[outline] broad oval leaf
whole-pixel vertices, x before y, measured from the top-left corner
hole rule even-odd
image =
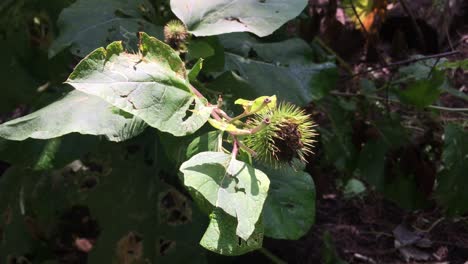
[[[212,109],[205,106],[204,102],[191,92],[185,67],[178,54],[167,45],[156,39],[141,32],[140,37],[140,47],[141,55],[125,53],[121,42],[113,42],[105,48],[100,48],[94,51],[81,61],[70,76],[67,82],[80,91],[100,97],[111,104],[142,119],[151,126],[163,131],[168,132],[176,136],[183,136],[192,133],[200,128],[208,119]]]
[[[153,11],[151,4],[146,0],[136,0],[132,1],[120,0],[79,0],[63,10],[58,19],[57,23],[60,28],[60,34],[54,41],[49,50],[49,57],[53,57],[67,47],[71,47],[71,52],[75,55],[82,57],[97,48],[105,45],[112,41],[121,40],[128,46],[137,46],[137,32],[144,31],[163,37],[162,27],[158,27],[144,20],[144,16],[149,16]]]
[[[174,13],[188,28],[190,32],[197,36],[204,36],[215,35],[233,32],[241,32],[245,31],[250,32],[262,37],[272,34],[277,29],[287,22],[300,14],[307,4],[307,0],[291,0],[287,1],[281,0],[212,0],[208,1],[198,0],[171,0],[171,8]]]
[[[332,62],[318,63],[314,63],[312,60],[314,50],[305,42],[300,39],[294,39],[272,43],[258,43],[258,41],[244,33],[235,33],[221,36],[221,41],[226,48],[225,57],[225,70],[230,70],[234,72],[249,85],[256,96],[262,96],[266,94],[275,94],[283,100],[300,105],[304,105],[308,103],[312,100],[320,100],[332,90],[336,84],[338,74],[336,65]],[[250,95],[251,91],[245,92],[239,89],[231,91],[238,97],[246,97],[244,93]],[[212,87],[216,90],[218,87]]]
[[[315,187],[312,178],[308,173],[301,171],[296,171],[291,168],[284,168],[277,170],[273,170],[269,169],[265,170],[268,174],[271,181],[268,197],[266,201],[263,216],[263,221],[265,228],[265,235],[277,239],[285,239],[296,240],[305,235],[313,224],[315,219]]]
[[[28,138],[43,139],[55,138],[67,134],[75,132],[83,134],[96,135],[103,135],[112,141],[123,141],[139,134],[148,126],[139,118],[114,108],[103,100],[98,97],[86,94],[79,91],[72,91],[61,99],[37,111],[23,117],[15,119],[0,125],[0,137],[12,140],[24,140]]]
[[[184,185],[199,193],[213,206],[221,209],[228,214],[236,218],[238,223],[236,233],[240,237],[245,240],[248,240],[255,230],[255,226],[260,217],[268,191],[270,182],[268,178],[262,171],[258,170],[243,162],[233,159],[231,155],[219,152],[203,152],[196,155],[189,160],[182,164],[180,170],[183,174]]]

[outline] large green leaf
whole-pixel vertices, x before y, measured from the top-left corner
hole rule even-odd
[[[0,100],[0,120],[3,114],[12,111],[21,104],[29,104],[33,98],[38,96],[37,90],[38,82],[29,74],[27,70],[12,50],[11,45],[4,40],[0,40],[1,59],[0,62],[0,77],[2,80],[2,84],[0,90],[1,95]]]
[[[185,186],[200,194],[213,206],[221,209],[228,214],[236,218],[238,223],[236,233],[240,237],[247,241],[253,233],[256,225],[260,217],[269,187],[270,182],[267,176],[262,172],[243,162],[233,159],[231,155],[219,152],[203,152],[194,156],[189,160],[182,164],[180,171],[184,174],[183,179]]]
[[[157,27],[143,19],[144,16],[154,12],[150,3],[146,0],[135,0],[131,1],[123,0],[79,0],[63,10],[58,19],[57,23],[61,30],[60,35],[55,40],[49,50],[49,56],[52,57],[67,47],[71,47],[71,52],[75,55],[82,57],[98,47],[104,46],[112,41],[119,40],[124,41],[126,45],[136,47],[137,41],[137,32],[144,31],[162,38],[162,27]]]
[[[303,40],[295,39],[274,43],[258,43],[253,39],[248,37],[243,34],[230,34],[222,38],[222,42],[226,47],[227,51],[225,57],[225,70],[232,70],[252,86],[257,97],[267,94],[275,94],[282,99],[296,104],[303,105],[308,103],[312,100],[319,100],[328,93],[335,85],[337,78],[337,69],[335,63],[313,63],[310,57],[313,51]]]
[[[288,167],[277,170],[263,170],[268,174],[271,181],[269,192],[265,205],[263,216],[263,222],[265,226],[265,235],[277,239],[285,239],[296,240],[305,235],[313,224],[315,219],[315,187],[312,178],[308,173],[301,171],[297,171]]]
[[[443,85],[445,78],[444,73],[439,71],[434,71],[431,78],[418,80],[410,83],[406,89],[397,93],[399,97],[402,102],[414,105],[420,108],[426,107],[436,101],[441,93],[441,86]]]
[[[219,35],[224,33],[248,31],[253,33],[261,37],[269,35],[288,21],[300,14],[307,4],[307,0],[292,0],[288,1],[278,0],[216,0],[212,1],[190,0],[171,0],[171,8],[175,15],[186,24],[190,32],[197,36]]]
[[[443,170],[439,172],[438,179],[438,185],[436,191],[437,198],[440,203],[444,205],[448,212],[453,215],[462,215],[468,212],[468,192],[466,191],[468,187],[468,179],[467,175],[468,169],[468,133],[458,126],[452,124],[447,126],[446,126],[444,135],[445,139],[442,160],[444,165]]]
[[[197,244],[207,223],[206,216],[193,208],[189,199],[160,180],[158,173],[159,164],[148,161],[155,161],[154,133],[146,133],[141,136],[121,144],[117,144],[101,141],[98,150],[90,153],[84,158],[60,170],[45,172],[34,172],[19,166],[13,167],[0,178],[0,214],[9,216],[7,223],[0,219],[0,228],[3,235],[0,245],[0,262],[6,263],[7,254],[20,255],[28,255],[34,257],[34,263],[41,263],[40,257],[54,258],[53,251],[56,244],[60,241],[60,246],[71,252],[76,251],[72,240],[77,236],[89,234],[87,223],[96,220],[99,226],[100,233],[88,257],[88,263],[180,263],[190,261],[194,263],[204,263],[205,251]],[[68,229],[56,233],[58,216],[64,211],[77,204],[90,210],[90,216],[85,222],[73,218],[64,223]],[[125,243],[125,239],[132,234],[139,239]],[[46,243],[37,239],[36,235],[42,235]]]
[[[352,125],[355,108],[346,106],[349,104],[353,105],[354,101],[345,101],[340,98],[328,97],[318,106],[328,115],[331,123],[331,128],[327,129],[324,127],[318,127],[320,139],[324,148],[324,152],[327,162],[334,165],[337,169],[342,171],[347,170],[353,170],[355,166],[357,154],[357,150],[352,141]]]
[[[299,38],[293,38],[278,42],[268,43],[259,42],[259,40],[251,35],[246,33],[232,33],[230,34],[226,34],[219,37],[222,44],[227,51],[246,57],[261,59],[263,61],[286,65],[293,64],[307,64],[313,62],[314,54],[314,49],[305,41]]]
[[[111,104],[142,119],[151,126],[163,131],[179,136],[190,134],[199,129],[208,119],[212,109],[205,106],[204,102],[191,92],[185,67],[178,54],[167,45],[144,33],[140,33],[140,48],[142,55],[125,53],[121,42],[113,42],[105,48],[100,48],[94,51],[79,63],[66,82],[70,84],[80,91],[100,97]]]
[[[63,167],[84,154],[94,149],[100,140],[98,137],[92,136],[85,136],[77,133],[73,133],[68,135],[47,140],[28,139],[23,141],[13,141],[0,139],[0,160],[7,162],[16,166],[22,166],[30,168],[34,170],[45,170]]]
[[[236,219],[226,213],[220,209],[215,209],[210,216],[211,220],[209,225],[200,243],[204,247],[219,254],[233,256],[239,255],[258,249],[262,247],[263,235],[262,225],[258,225],[251,236],[246,240],[239,238],[236,234]]]
[[[385,157],[388,147],[380,140],[373,140],[368,142],[364,145],[359,157],[358,167],[360,171],[361,176],[369,183],[375,186],[377,190],[381,191],[385,190]]]
[[[5,123],[0,125],[0,137],[12,140],[23,140],[28,138],[45,139],[58,137],[67,134],[75,132],[83,134],[98,135],[103,135],[112,141],[122,141],[128,139],[137,135],[143,131],[146,125],[141,119],[114,108],[103,100],[98,97],[77,91],[72,91],[61,99],[37,111],[25,116]]]

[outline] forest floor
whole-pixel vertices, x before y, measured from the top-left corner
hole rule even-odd
[[[278,257],[288,263],[366,263],[370,264],[385,263],[468,263],[468,217],[446,218],[441,209],[435,206],[419,211],[405,211],[372,190],[362,197],[346,198],[335,184],[335,180],[341,178],[337,171],[326,171],[314,167],[323,156],[319,146],[315,156],[308,167],[317,187],[316,222],[307,235],[296,241],[266,239],[265,244],[266,248]],[[336,15],[331,20],[325,16],[315,26],[315,32],[346,63],[345,68],[350,68],[355,72],[362,72],[370,67],[382,68],[378,71],[366,73],[356,78],[370,76],[385,83],[398,68],[385,67],[399,61],[403,61],[413,54],[423,54],[427,56],[437,56],[449,53],[448,60],[468,59],[468,3],[459,2],[457,10],[451,10],[452,16],[446,13],[435,14],[429,19],[422,16],[416,20],[423,32],[426,48],[418,45],[417,35],[413,30],[410,17],[407,13],[388,11],[385,23],[379,27],[379,31],[374,33],[357,30],[355,25],[335,23],[340,19],[340,8],[331,12]],[[451,72],[449,78],[455,89],[468,95],[468,72],[460,69]],[[459,108],[468,108],[468,102],[445,93],[440,100],[444,106]],[[259,253],[253,253],[239,259],[239,263],[254,259],[259,263],[272,263]],[[349,78],[343,77],[338,89],[344,93],[353,90],[353,82]],[[323,13],[330,13],[327,5],[330,1],[309,1],[317,4],[311,12],[320,13],[321,7]],[[411,1],[410,5],[417,6],[424,14],[426,1]],[[376,56],[368,46],[373,33],[378,39],[375,43]],[[310,37],[301,24],[298,35],[306,39]],[[447,112],[442,118],[465,118],[454,113]],[[406,43],[398,44],[398,32],[403,32]],[[325,115],[319,115],[314,117],[319,126],[328,121],[320,119]],[[388,59],[391,63],[382,66],[382,58]],[[433,199],[430,192],[426,199]],[[445,30],[441,28],[443,24],[447,25]],[[305,29],[310,30],[310,25]]]

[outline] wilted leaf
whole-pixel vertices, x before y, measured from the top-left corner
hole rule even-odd
[[[131,54],[124,52],[121,42],[114,42],[105,48],[100,48],[94,51],[79,63],[66,82],[83,92],[101,97],[109,103],[144,120],[148,124],[160,130],[178,136],[190,134],[199,129],[207,120],[211,112],[211,108],[206,107],[202,101],[190,91],[186,70],[177,53],[164,43],[141,32],[140,36],[142,57],[136,54]]]
[[[217,35],[225,33],[246,31],[251,32],[261,37],[269,35],[285,23],[300,14],[307,4],[307,0],[291,0],[286,2],[281,0],[218,0],[214,1],[186,0],[171,0],[171,8],[174,13],[188,28],[190,32],[197,36],[202,36]]]
[[[183,179],[185,186],[200,194],[213,206],[221,209],[228,214],[234,217],[238,221],[236,232],[237,235],[245,240],[250,238],[260,217],[267,194],[270,182],[267,176],[262,172],[243,162],[233,159],[231,155],[220,152],[204,152],[194,156],[189,160],[182,164],[180,171],[184,174]]]
[[[146,125],[141,119],[130,114],[116,112],[114,108],[103,100],[98,97],[77,91],[72,91],[61,99],[35,112],[25,116],[0,125],[0,137],[12,140],[24,140],[28,138],[45,139],[53,138],[74,132],[83,134],[98,135],[105,135],[109,140],[116,141],[122,141],[128,139],[137,135],[145,129]]]

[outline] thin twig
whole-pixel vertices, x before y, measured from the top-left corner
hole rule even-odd
[[[348,71],[351,75],[354,73],[350,65],[346,62],[335,52],[325,43],[323,41],[320,37],[315,37],[315,41],[324,49],[330,54],[334,56],[344,69]]]
[[[444,220],[445,220],[445,217],[442,217],[436,220],[436,221],[432,223],[430,227],[426,229],[420,229],[415,226],[413,226],[414,229],[420,232],[427,233],[431,232],[435,227],[436,226]]]
[[[354,4],[353,0],[350,0],[351,7],[356,17],[359,22],[367,40],[367,49],[369,52],[369,48],[374,46],[378,44],[371,40],[375,40],[375,38],[371,38],[371,35],[367,30],[364,25],[364,24],[360,18],[360,17]],[[388,64],[387,63],[380,53],[378,51],[377,53],[377,57],[381,65],[385,66]]]
[[[368,70],[357,73],[351,76],[350,75],[350,79],[355,77],[359,75],[365,74],[371,72],[380,70],[386,68],[391,68],[416,62],[426,60],[438,58],[447,57],[459,54],[461,52],[459,51],[450,51],[448,52],[447,52],[431,55],[415,58],[409,59],[388,64],[389,65],[376,67]]]
[[[361,27],[367,38],[368,40],[369,38],[369,34],[363,23],[360,18],[359,13],[358,13],[353,1],[354,0],[350,0],[351,7],[353,11],[353,12],[361,26]]]
[[[260,252],[263,254],[275,264],[286,264],[288,263],[284,261],[278,257],[268,250],[264,248],[260,248],[259,251]]]
[[[468,112],[468,108],[452,108],[439,106],[433,105],[429,105],[428,108],[444,111],[457,112]]]
[[[468,108],[452,108],[440,106],[432,105],[428,105],[427,108],[429,108],[443,111],[456,112],[468,112]],[[336,91],[331,91],[330,93],[334,95],[341,96],[349,97],[360,96],[366,96],[362,94],[345,93]],[[367,96],[368,98],[381,101],[385,101],[386,99],[381,97],[375,96]],[[389,101],[397,103],[401,103],[399,100],[388,98],[388,102]]]
[[[427,79],[430,79],[435,69],[441,58],[439,58],[441,57],[437,58],[435,62],[431,68],[428,74]]]

